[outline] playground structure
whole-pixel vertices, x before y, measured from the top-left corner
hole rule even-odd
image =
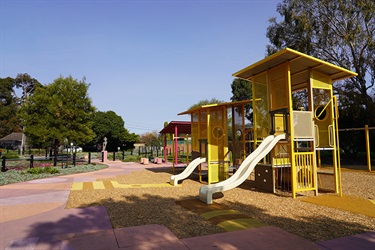
[[[198,176],[201,182],[203,176],[207,176],[207,180],[209,184],[219,182],[228,178],[228,171],[230,166],[238,165],[243,161],[250,150],[251,140],[246,140],[251,132],[250,123],[246,118],[245,113],[245,106],[251,102],[249,99],[244,101],[205,105],[180,113],[179,115],[189,114],[191,117],[191,123],[192,159],[201,158],[206,160],[204,165],[202,160],[197,166],[192,165],[187,167],[186,172],[190,171]]]
[[[261,147],[267,139],[269,134],[276,136],[280,135],[285,136],[285,140],[277,140],[266,157],[255,157],[262,152],[253,151],[254,157],[248,156],[249,160],[243,162],[238,171],[248,176],[246,169],[251,169],[256,163],[255,170],[256,186],[265,189],[270,189],[274,191],[278,187],[290,184],[293,198],[295,198],[298,192],[313,191],[318,195],[318,182],[317,159],[319,152],[325,150],[332,151],[334,192],[342,196],[338,126],[337,122],[338,116],[338,111],[336,98],[333,94],[332,82],[355,76],[356,73],[291,49],[287,48],[268,57],[233,74],[233,76],[247,80],[252,82],[253,112],[254,148]],[[200,188],[200,199],[208,204],[212,202],[212,194],[232,188],[240,184],[235,183],[236,175],[233,175],[226,183],[219,185],[210,185]],[[295,107],[292,96],[296,93],[305,93],[307,98],[302,107]],[[269,142],[264,147],[268,149]]]
[[[180,166],[182,162],[183,168],[189,164],[189,150],[190,142],[191,124],[190,122],[182,121],[172,121],[158,133],[164,134],[164,161],[166,162],[168,161],[167,156],[167,135],[170,134],[172,138],[172,173],[176,169],[174,168]],[[179,140],[183,140],[185,145],[184,149],[185,153],[184,159],[179,158],[180,155],[179,150]]]
[[[252,145],[254,149],[259,148],[263,150],[255,150],[249,157],[250,150],[246,151],[246,143],[244,143],[245,126],[244,118],[239,143],[245,151],[237,151],[232,143],[232,151],[228,148],[230,144],[228,138],[230,134],[234,135],[238,131],[234,128],[228,130],[228,117],[225,112],[230,107],[235,107],[228,104],[203,106],[195,110],[190,110],[181,114],[191,114],[192,138],[192,150],[199,150],[199,157],[206,157],[208,166],[208,185],[200,188],[200,199],[207,203],[212,203],[212,194],[234,188],[243,182],[253,169],[255,169],[255,182],[257,188],[273,192],[278,188],[290,187],[293,199],[299,192],[313,191],[318,195],[318,172],[317,163],[321,151],[332,151],[334,193],[342,195],[338,127],[338,110],[336,98],[333,94],[333,82],[355,76],[356,73],[294,50],[286,48],[233,74],[233,76],[250,81],[252,85],[252,97],[253,119],[252,123],[253,135]],[[240,152],[247,156],[235,174],[226,181],[230,159],[236,159]],[[306,99],[301,108],[297,107],[293,101],[293,97],[296,93],[305,95]],[[242,118],[244,113],[242,109]]]

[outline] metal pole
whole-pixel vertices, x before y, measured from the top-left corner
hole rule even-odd
[[[88,164],[91,164],[91,152],[89,152],[88,155]]]
[[[368,171],[371,172],[371,163],[370,150],[369,133],[369,129],[368,125],[365,125],[365,131],[366,145],[366,149],[367,163]]]

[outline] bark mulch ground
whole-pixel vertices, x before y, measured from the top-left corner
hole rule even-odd
[[[297,199],[258,191],[253,188],[253,182],[249,180],[234,189],[226,191],[216,199],[213,205],[208,205],[198,202],[199,189],[203,184],[194,179],[185,179],[180,187],[153,186],[133,188],[115,188],[71,190],[67,204],[67,208],[95,206],[106,206],[113,227],[115,228],[154,224],[167,226],[178,238],[185,238],[224,232],[230,227],[221,226],[229,221],[241,224],[241,219],[247,219],[245,226],[252,220],[253,224],[248,226],[256,226],[256,223],[278,227],[286,231],[312,241],[322,241],[371,231],[375,231],[375,218],[370,216],[325,205],[301,201],[310,195],[300,194]],[[342,171],[343,192],[345,196],[352,196],[370,200],[375,200],[375,174],[362,171]],[[165,183],[169,181],[171,175],[170,168],[159,168],[139,171],[109,179],[104,179],[100,181],[116,181],[120,184],[150,184]],[[322,194],[321,196],[327,196],[327,200],[334,199],[332,195]]]

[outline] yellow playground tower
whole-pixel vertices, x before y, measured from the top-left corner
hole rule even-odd
[[[338,127],[337,121],[338,117],[337,101],[333,93],[332,82],[355,76],[356,73],[291,49],[286,48],[233,74],[233,76],[252,82],[253,131],[254,135],[253,139],[255,148],[269,135],[286,134],[286,140],[280,140],[267,156],[256,165],[255,170],[256,185],[265,189],[274,189],[283,185],[290,185],[293,197],[299,192],[313,190],[317,195],[318,189],[318,175],[317,168],[319,164],[321,151],[332,151],[333,172],[332,177],[335,192],[341,195],[340,156],[339,148]],[[295,94],[304,95],[305,101],[302,105],[298,106],[292,101]]]

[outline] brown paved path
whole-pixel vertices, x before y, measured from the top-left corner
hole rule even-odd
[[[111,249],[196,249],[310,249],[365,249],[375,249],[375,232],[315,244],[295,235],[286,232],[276,227],[268,226],[212,235],[183,239],[179,239],[166,227],[159,225],[149,225],[126,228],[112,229],[106,209],[102,207],[93,207],[69,209],[65,209],[66,202],[73,183],[78,182],[92,181],[101,178],[125,174],[148,167],[160,167],[160,165],[141,165],[136,163],[108,162],[109,168],[93,172],[30,181],[22,183],[12,184],[0,187],[0,249],[10,250],[17,249],[33,250],[48,249]]]

